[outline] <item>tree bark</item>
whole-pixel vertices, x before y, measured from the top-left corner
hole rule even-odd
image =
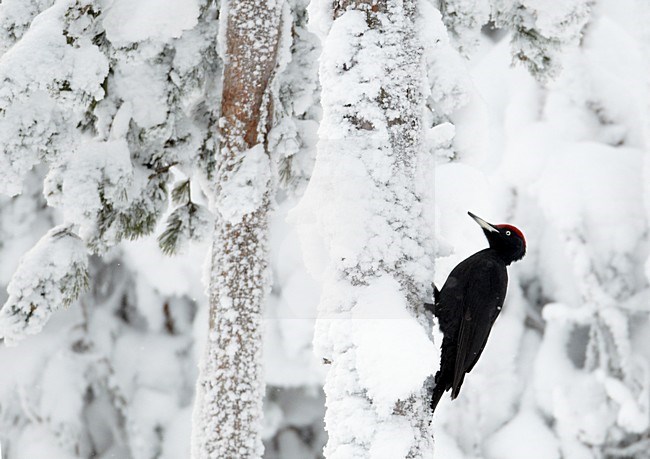
[[[269,122],[269,88],[276,65],[280,31],[282,1],[237,0],[222,7],[222,20],[226,28],[225,61],[219,137],[221,141],[217,169],[216,221],[212,247],[209,286],[209,331],[205,354],[200,370],[195,409],[193,459],[254,458],[262,456],[263,448],[260,432],[264,389],[261,367],[261,312],[268,288],[268,264],[267,235],[271,188],[270,173],[257,178],[257,183],[244,182],[242,187],[258,191],[244,192],[243,196],[259,196],[260,200],[250,203],[240,215],[233,215],[223,204],[241,189],[227,184],[237,181],[247,154],[251,156],[253,149],[263,148],[267,162],[261,165],[270,166],[265,140]]]
[[[433,450],[427,392],[428,377],[433,371],[436,350],[431,342],[429,325],[424,318],[422,299],[432,278],[433,243],[431,229],[426,224],[418,187],[419,165],[422,159],[425,71],[417,21],[416,0],[339,0],[332,3],[330,28],[323,40],[323,54],[320,70],[323,110],[314,175],[298,212],[303,223],[320,232],[329,253],[329,263],[325,271],[315,339],[316,353],[329,365],[325,385],[328,440],[324,455],[330,459],[383,457],[400,458],[431,458]],[[406,352],[391,359],[373,350],[388,341]],[[387,310],[399,318],[395,323],[400,331],[410,330],[413,336],[404,335],[386,325],[391,318],[378,315]],[[406,375],[408,390],[398,391],[395,370]],[[319,25],[328,23],[318,16]],[[412,358],[419,352],[422,360]]]

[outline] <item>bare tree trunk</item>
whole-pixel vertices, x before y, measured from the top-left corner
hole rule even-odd
[[[268,288],[267,218],[270,202],[270,165],[265,139],[269,123],[269,87],[276,66],[282,6],[283,1],[238,0],[225,5],[222,10],[226,31],[225,61],[220,126],[221,141],[217,178],[217,214],[212,248],[209,287],[209,335],[198,383],[194,425],[193,459],[253,458],[261,457],[263,450],[260,432],[262,414],[263,384],[261,368],[261,310]]]

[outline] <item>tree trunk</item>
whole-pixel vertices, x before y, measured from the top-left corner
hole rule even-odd
[[[422,153],[425,74],[423,55],[416,24],[416,1],[406,0],[335,0],[327,18],[321,6],[311,9],[317,26],[328,25],[320,68],[323,110],[316,165],[306,194],[297,211],[299,222],[310,233],[319,232],[330,259],[325,270],[314,349],[329,367],[325,385],[326,399],[326,427],[329,437],[325,452],[327,459],[352,457],[431,458],[433,451],[427,390],[437,351],[430,339],[430,331],[422,309],[424,293],[432,278],[432,230],[426,224],[418,186]]]
[[[270,202],[270,163],[265,140],[269,122],[269,88],[276,66],[282,4],[280,0],[267,3],[254,0],[238,0],[221,7],[226,29],[225,60],[220,124],[220,151],[217,175],[216,221],[213,239],[209,285],[209,331],[205,355],[200,370],[195,409],[193,459],[252,458],[261,457],[263,450],[260,432],[262,414],[263,384],[261,368],[261,310],[268,288],[267,220]]]

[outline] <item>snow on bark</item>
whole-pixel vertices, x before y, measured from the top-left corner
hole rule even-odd
[[[237,164],[235,173],[222,183],[217,202],[220,217],[234,225],[240,223],[245,215],[252,213],[261,207],[268,198],[268,185],[271,179],[271,165],[268,154],[265,149],[263,144],[258,143],[250,149],[240,153],[241,158],[236,158]]]
[[[391,275],[384,275],[370,281],[367,287],[361,288],[351,315],[356,327],[353,337],[360,383],[367,391],[379,416],[384,417],[390,415],[396,403],[421,389],[422,382],[437,369],[434,357],[438,352],[422,326],[412,318],[408,311],[404,296],[400,291],[400,284]],[[398,337],[393,339],[385,339],[388,337]]]
[[[200,369],[194,415],[192,456],[196,459],[235,457],[248,458],[261,457],[263,450],[261,438],[262,400],[264,392],[261,365],[261,308],[269,286],[267,237],[271,187],[268,154],[264,147],[269,125],[269,88],[277,61],[283,2],[278,0],[263,5],[253,0],[223,3],[221,17],[226,19],[223,48],[225,65],[221,108],[220,133],[221,144],[217,164],[216,224],[214,229],[209,280],[209,300],[210,304],[208,340]]]
[[[333,11],[322,2],[312,2],[310,10],[316,29],[324,39],[320,73],[322,88],[323,117],[320,128],[316,165],[304,197],[295,212],[308,259],[314,271],[323,250],[328,260],[322,275],[323,288],[314,344],[318,355],[329,365],[325,386],[327,410],[325,420],[329,438],[324,455],[329,458],[400,457],[432,457],[433,438],[429,427],[429,410],[424,381],[433,371],[435,353],[426,324],[421,321],[421,299],[431,278],[432,238],[424,216],[416,169],[422,159],[424,97],[426,87],[423,49],[416,31],[417,3],[387,0],[378,2],[350,1],[335,2]],[[317,234],[322,247],[312,246]],[[392,369],[400,377],[386,377]]]
[[[0,335],[6,344],[14,344],[27,335],[39,333],[53,313],[62,306],[69,306],[88,286],[88,255],[83,241],[66,226],[60,226],[52,229],[23,257],[7,289],[9,297],[0,312]]]

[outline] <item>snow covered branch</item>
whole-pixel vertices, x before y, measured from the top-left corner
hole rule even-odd
[[[590,7],[594,0],[568,0],[560,3],[531,0],[496,0],[494,4],[493,17],[497,26],[509,29],[512,33],[511,47],[515,62],[522,62],[537,80],[544,81],[556,77],[562,66],[562,55],[567,46],[575,46],[579,43],[584,29],[590,17]]]
[[[28,335],[40,332],[52,314],[62,306],[69,306],[88,286],[88,256],[84,242],[66,226],[59,226],[51,230],[24,256],[7,289],[10,296],[0,311],[0,337],[4,337],[5,343],[12,344]]]

